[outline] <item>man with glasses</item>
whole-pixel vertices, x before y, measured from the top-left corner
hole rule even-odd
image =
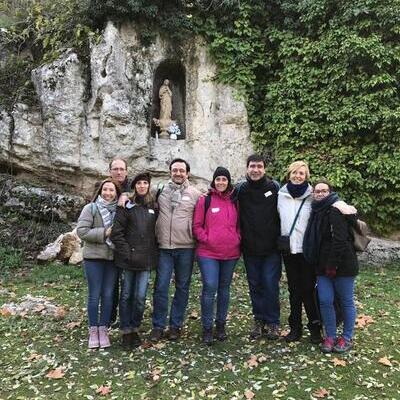
[[[160,187],[157,191],[159,214],[156,225],[156,234],[160,250],[153,299],[153,314],[152,318],[153,328],[150,335],[150,340],[156,342],[162,338],[167,324],[168,306],[168,296],[172,273],[174,273],[175,289],[169,316],[169,326],[168,339],[177,341],[180,337],[189,296],[189,290],[193,267],[195,242],[192,233],[192,223],[194,208],[201,193],[189,183],[190,164],[179,157],[170,162],[170,180],[164,187]]]

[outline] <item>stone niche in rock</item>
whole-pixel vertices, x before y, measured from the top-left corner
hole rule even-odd
[[[160,122],[161,114],[161,107],[162,87],[165,87],[165,81],[167,81],[170,94],[165,94],[167,101],[169,96],[172,106],[170,120],[167,124],[171,129],[168,133],[177,136],[172,139],[185,139],[185,113],[186,91],[186,76],[185,69],[180,61],[172,59],[168,59],[163,61],[156,67],[154,75],[153,84],[152,109],[151,132],[151,136],[154,137],[161,134]]]
[[[206,42],[200,37],[194,37],[178,48],[173,41],[161,35],[148,48],[141,45],[137,26],[133,23],[115,24],[109,21],[100,39],[91,45],[89,66],[71,48],[58,59],[31,72],[39,104],[35,109],[23,104],[17,104],[11,112],[0,110],[0,166],[37,178],[38,183],[49,184],[86,196],[93,192],[93,183],[109,174],[109,162],[116,157],[126,159],[130,177],[145,170],[151,173],[154,183],[168,179],[170,161],[177,157],[186,159],[191,164],[191,182],[201,188],[206,188],[216,167],[221,165],[229,169],[234,181],[245,175],[245,159],[253,150],[250,139],[250,132],[245,105],[238,97],[234,88],[217,82],[218,71],[208,51]],[[153,119],[160,119],[160,90],[166,79],[168,88],[164,91],[172,97],[166,98],[167,112],[170,107],[171,120],[176,121],[181,133],[179,140],[157,137]]]

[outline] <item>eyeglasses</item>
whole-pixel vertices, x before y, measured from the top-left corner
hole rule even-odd
[[[314,194],[326,194],[330,192],[329,189],[324,189],[320,190],[314,190]]]

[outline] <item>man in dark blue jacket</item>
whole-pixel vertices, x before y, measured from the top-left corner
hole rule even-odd
[[[239,203],[242,243],[241,243],[248,282],[254,318],[255,322],[250,334],[253,339],[258,338],[265,334],[268,339],[278,339],[279,335],[280,314],[279,293],[279,283],[281,275],[281,256],[277,249],[277,239],[280,234],[280,223],[277,208],[277,196],[279,189],[279,184],[265,175],[265,161],[263,157],[258,155],[250,155],[247,160],[247,174],[245,182],[238,185],[237,194]]]

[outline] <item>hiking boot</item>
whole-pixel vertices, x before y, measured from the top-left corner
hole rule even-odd
[[[105,326],[99,326],[98,329],[99,340],[99,344],[100,348],[107,348],[111,346],[110,340],[109,337],[108,328]]]
[[[330,337],[326,337],[323,341],[320,346],[321,352],[326,353],[330,353],[333,351],[334,345],[334,339]]]
[[[297,342],[301,340],[302,334],[302,329],[300,328],[291,328],[289,333],[284,337],[284,340],[289,343],[292,342]]]
[[[321,330],[321,326],[318,324],[313,324],[310,328],[309,326],[310,338],[309,337],[310,341],[313,344],[320,344],[322,340]]]
[[[260,320],[255,320],[252,328],[249,335],[251,339],[257,339],[261,337],[262,337],[263,331],[264,325],[265,327],[265,322]]]
[[[142,341],[138,333],[138,332],[134,331],[136,332],[132,332],[132,347],[135,348],[140,347],[142,343]]]
[[[128,350],[129,348],[130,350],[133,346],[133,332],[128,332],[130,333],[123,333],[121,337],[121,346]]]
[[[180,338],[181,334],[181,328],[177,327],[170,327],[169,330],[168,335],[168,339],[172,341],[176,341]]]
[[[353,346],[353,344],[351,340],[347,340],[341,336],[342,337],[339,337],[336,343],[333,348],[333,351],[337,353],[343,353],[351,350]]]
[[[98,327],[96,326],[91,326],[90,328],[89,326],[89,331],[88,348],[91,349],[98,348],[99,346],[99,336]]]
[[[225,341],[227,338],[227,336],[225,328],[225,323],[222,323],[216,322],[215,336],[218,341]]]
[[[213,341],[213,335],[212,328],[208,328],[210,329],[203,329],[202,340],[202,342],[206,345],[211,346]]]
[[[153,328],[150,334],[149,339],[151,342],[156,343],[163,338],[164,334],[164,330],[160,328]]]
[[[264,332],[267,339],[271,340],[275,340],[279,339],[280,335],[279,330],[279,325],[275,324],[267,324],[264,328]]]

